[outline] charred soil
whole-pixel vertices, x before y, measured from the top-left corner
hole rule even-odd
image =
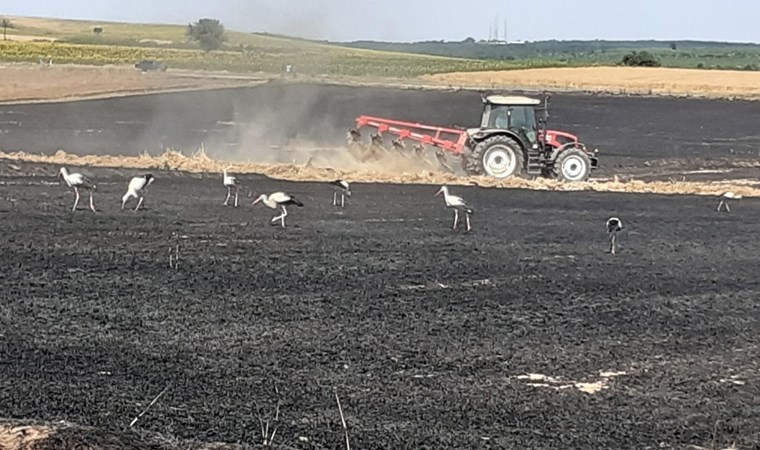
[[[227,160],[277,163],[306,162],[309,157],[298,157],[297,149],[315,147],[339,148],[345,146],[345,133],[359,115],[366,114],[434,125],[468,127],[478,126],[482,107],[479,92],[341,86],[335,85],[273,83],[256,87],[149,95],[54,104],[0,105],[0,150],[52,154],[61,149],[71,154],[136,156],[144,152],[159,156],[168,148],[192,153],[203,144],[212,157]],[[558,94],[551,97],[549,127],[577,134],[590,148],[599,148],[601,167],[595,176],[692,177],[692,172],[708,169],[721,170],[720,177],[743,177],[738,172],[760,165],[760,138],[755,131],[760,106],[758,102],[697,99]]]
[[[69,211],[73,196],[49,174],[0,178],[2,276],[0,280],[0,417],[47,421],[63,420],[119,434],[167,386],[166,394],[136,423],[135,428],[184,440],[261,444],[260,420],[280,408],[276,443],[288,448],[340,448],[344,438],[333,390],[338,389],[354,448],[688,448],[692,445],[752,448],[758,443],[758,352],[760,320],[756,227],[760,204],[750,199],[733,203],[731,215],[715,213],[717,199],[703,197],[532,191],[454,187],[475,209],[473,233],[451,230],[451,214],[431,186],[357,184],[346,209],[331,208],[332,190],[324,184],[286,182],[245,175],[241,208],[222,207],[225,191],[218,175],[153,172],[157,178],[140,213],[118,210],[129,171],[83,169],[99,181],[95,201],[101,212]],[[291,209],[286,230],[268,225],[273,211],[251,206],[253,193],[287,190],[307,205]],[[604,223],[611,214],[624,219],[619,255],[608,255]]]

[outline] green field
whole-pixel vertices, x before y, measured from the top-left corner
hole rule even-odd
[[[608,66],[618,64],[626,54],[634,51],[651,53],[659,59],[663,67],[744,70],[760,70],[760,45],[749,43],[732,43],[689,41],[546,41],[492,45],[468,40],[460,42],[444,42],[440,41],[409,43],[394,43],[363,41],[342,44],[348,47],[377,50],[496,61],[540,61],[548,65],[589,66],[597,65]]]
[[[0,62],[36,62],[41,58],[50,58],[56,63],[70,63],[99,65],[114,64],[133,64],[143,59],[154,59],[166,62],[171,68],[276,73],[281,72],[283,64],[294,64],[299,73],[311,75],[396,77],[403,78],[429,74],[464,71],[497,70],[545,66],[541,61],[490,61],[357,49],[271,35],[229,31],[227,44],[223,50],[207,53],[185,40],[185,26],[176,25],[134,24],[10,17],[15,27],[8,30],[11,40],[15,36],[22,37],[26,42],[14,40],[0,41]],[[103,33],[98,36],[93,33],[94,27],[102,27]],[[44,40],[56,39],[53,43]]]
[[[280,73],[284,64],[293,64],[299,73],[309,75],[406,78],[428,74],[552,67],[610,66],[618,64],[625,54],[634,51],[649,51],[659,58],[664,67],[754,70],[760,69],[760,45],[681,41],[669,42],[647,41],[548,41],[503,45],[490,45],[473,41],[401,43],[363,42],[331,44],[258,33],[246,33],[228,30],[228,39],[223,50],[205,53],[195,44],[186,40],[184,25],[139,24],[17,17],[9,17],[14,27],[7,29],[10,41],[0,41],[0,62],[35,62],[42,58],[49,58],[58,63],[105,65],[110,64],[133,64],[145,58],[165,61],[171,68],[247,72]],[[96,26],[103,29],[98,36],[93,31]]]

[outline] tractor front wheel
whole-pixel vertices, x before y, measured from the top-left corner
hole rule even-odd
[[[557,177],[561,180],[571,182],[587,181],[591,172],[591,162],[586,153],[581,150],[573,148],[562,151],[556,159],[554,165],[554,171]]]
[[[469,156],[465,158],[465,169],[468,174],[475,175],[485,175],[501,179],[522,174],[524,170],[523,157],[523,152],[520,144],[514,139],[508,136],[498,135],[484,140],[477,144]]]

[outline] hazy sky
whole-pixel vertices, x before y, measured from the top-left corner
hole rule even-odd
[[[4,0],[0,6],[0,14],[103,20],[174,23],[184,24],[202,17],[219,18],[228,28],[244,31],[265,31],[318,39],[341,40],[367,39],[397,41],[438,40],[461,40],[469,36],[479,39],[488,37],[490,23],[498,18],[499,27],[503,29],[504,19],[508,19],[508,36],[510,40],[581,39],[649,39],[667,40],[684,39],[744,42],[760,42],[760,0],[638,0],[634,1],[610,0],[382,0],[374,1],[344,0],[203,0]]]

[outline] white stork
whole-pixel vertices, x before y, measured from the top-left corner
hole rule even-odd
[[[130,198],[140,198],[134,211],[137,212],[141,206],[144,200],[144,195],[147,190],[147,187],[153,183],[155,179],[151,174],[145,174],[147,175],[137,176],[132,178],[128,185],[127,193],[122,197],[122,210],[124,209],[127,202]]]
[[[469,206],[466,203],[461,197],[452,195],[450,194],[447,186],[442,186],[435,195],[436,196],[443,194],[446,206],[446,207],[454,210],[454,220],[453,229],[457,228],[459,213],[460,210],[464,211],[466,219],[467,232],[471,230],[470,217],[475,211]]]
[[[338,206],[337,197],[340,192],[341,197],[341,201],[340,206],[344,208],[345,202],[345,198],[346,196],[350,197],[352,195],[350,190],[350,186],[348,182],[344,180],[337,180],[330,183],[329,184],[334,187],[333,206]]]
[[[234,207],[238,207],[238,199],[239,195],[240,185],[235,176],[229,175],[226,167],[223,171],[223,183],[227,190],[227,196],[223,204],[225,206],[227,206],[231,196],[231,192],[234,187],[235,190]]]
[[[76,211],[78,203],[80,197],[79,193],[79,189],[84,189],[89,191],[90,197],[90,209],[94,212],[96,212],[93,201],[93,193],[96,189],[96,185],[90,180],[79,173],[69,173],[65,167],[62,167],[59,172],[59,177],[63,179],[67,185],[69,187],[73,189],[75,194],[75,200],[72,211]]]
[[[742,196],[735,193],[731,191],[723,192],[719,197],[720,201],[718,205],[717,210],[719,213],[724,205],[727,212],[731,212],[728,201],[731,200],[738,200],[742,198]]]
[[[623,223],[618,217],[612,217],[607,220],[606,225],[607,232],[610,236],[610,252],[612,255],[616,255],[616,234],[623,229]]]
[[[251,204],[254,205],[260,202],[272,209],[281,208],[282,212],[283,213],[270,219],[273,225],[277,220],[281,220],[281,226],[285,228],[285,217],[288,215],[286,206],[295,205],[301,207],[305,206],[293,196],[282,192],[276,192],[269,195],[262,194]]]

